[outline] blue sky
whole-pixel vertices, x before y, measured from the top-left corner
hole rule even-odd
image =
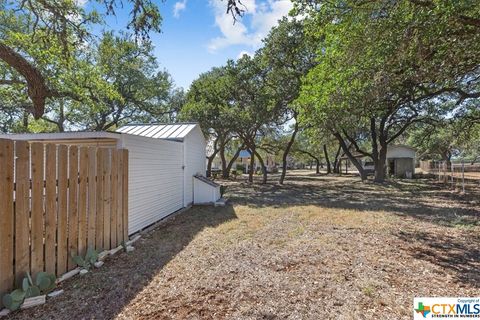
[[[236,59],[243,53],[252,53],[261,46],[261,40],[267,35],[270,28],[276,24],[277,20],[288,13],[292,6],[290,0],[242,0],[247,9],[246,13],[242,19],[234,24],[231,16],[226,14],[226,0],[167,0],[158,2],[163,19],[162,28],[162,33],[151,35],[160,67],[168,70],[177,86],[187,89],[190,84],[200,73],[205,72],[214,66],[223,65],[229,59]],[[107,22],[108,28],[119,29],[125,26],[125,21],[128,17],[128,8],[123,9],[117,8],[117,17],[108,17]]]

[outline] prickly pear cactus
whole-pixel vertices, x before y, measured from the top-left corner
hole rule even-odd
[[[16,310],[20,307],[24,300],[26,296],[26,292],[21,289],[17,289],[15,290],[9,294],[5,294],[3,297],[2,301],[4,306],[8,309],[12,311]]]
[[[55,279],[56,281],[55,275],[47,273],[48,272],[39,272],[36,277],[36,285],[43,294],[49,293],[51,291],[55,288]]]

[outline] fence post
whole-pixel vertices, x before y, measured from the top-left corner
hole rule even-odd
[[[438,166],[438,181],[441,182],[441,167],[440,162],[437,162]]]
[[[77,193],[78,189],[78,147],[72,145],[69,149],[69,173],[68,196],[68,265],[68,270],[73,269],[76,265],[71,257],[74,255],[78,255],[78,197]]]
[[[454,183],[454,165],[452,161],[451,163],[451,179],[452,189],[454,189],[455,188]]]
[[[44,270],[44,212],[43,208],[44,180],[44,144],[36,142],[31,144],[31,173],[32,177],[31,190],[31,241],[31,274],[34,275]]]
[[[13,269],[13,243],[14,221],[13,203],[14,179],[13,175],[14,169],[14,145],[13,141],[0,139],[0,223],[0,295],[12,289],[14,276]]]
[[[46,272],[55,274],[56,270],[56,225],[57,209],[56,211],[57,189],[57,177],[56,172],[57,168],[56,149],[56,145],[52,144],[47,144],[46,149],[46,159],[45,178],[46,182],[45,189],[46,187],[45,196],[46,196],[45,203],[45,266]]]

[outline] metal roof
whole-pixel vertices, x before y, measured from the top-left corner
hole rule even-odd
[[[251,156],[251,154],[249,150],[241,150],[239,154],[239,157],[242,158],[250,158]]]
[[[115,131],[118,133],[123,133],[153,138],[182,141],[194,128],[198,125],[194,123],[179,123],[175,124],[147,124],[127,125],[119,128]]]

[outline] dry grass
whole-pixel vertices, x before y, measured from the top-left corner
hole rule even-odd
[[[480,287],[479,214],[479,195],[462,196],[425,181],[397,181],[385,185],[363,184],[350,177],[328,177],[301,174],[293,177],[282,187],[274,185],[252,186],[239,182],[229,183],[228,195],[234,205],[221,208],[197,207],[175,217],[141,239],[132,254],[122,254],[106,263],[103,268],[64,284],[65,294],[48,302],[46,306],[17,313],[11,318],[86,319],[372,319],[411,319],[414,296],[477,296]]]

